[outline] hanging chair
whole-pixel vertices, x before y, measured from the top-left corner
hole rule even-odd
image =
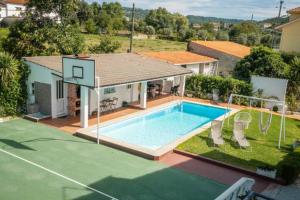
[[[245,126],[246,129],[248,129],[249,125],[252,120],[252,117],[250,113],[248,112],[240,112],[236,114],[234,118],[234,122],[242,122]]]
[[[263,114],[264,115],[262,111],[260,113],[259,128],[262,134],[263,133],[265,135],[266,135],[271,125],[272,119],[272,112],[270,112],[269,117],[266,122],[266,124],[264,124],[264,118]],[[273,109],[273,105],[272,108],[269,110],[272,111]]]

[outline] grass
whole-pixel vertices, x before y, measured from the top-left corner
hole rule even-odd
[[[279,135],[280,123],[280,116],[273,115],[272,124],[266,136],[260,133],[258,125],[259,115],[259,111],[249,111],[252,115],[253,119],[249,127],[246,131],[246,136],[252,147],[252,152],[245,150],[241,150],[231,138],[233,127],[233,117],[230,118],[230,124],[228,128],[227,124],[227,120],[223,130],[223,136],[226,142],[225,147],[214,148],[211,141],[208,137],[210,130],[208,130],[190,139],[177,147],[177,149],[185,151],[203,156],[251,170],[256,170],[256,166],[263,166],[268,165],[277,166],[279,162],[280,162],[286,158],[287,154],[291,152],[291,145],[296,139],[300,138],[300,121],[286,118],[286,141],[282,143],[282,148],[278,149],[277,147]]]
[[[187,46],[187,43],[183,42],[165,40],[155,39],[141,39],[139,40],[134,40],[133,43],[133,51],[135,52],[156,51],[171,51],[186,50]],[[95,34],[86,34],[82,33],[85,39],[86,47],[86,52],[89,46],[100,44],[99,43],[100,41],[103,36]],[[112,36],[112,40],[113,39],[120,42],[122,47],[115,52],[121,53],[119,52],[126,52],[129,48],[129,38],[124,36]],[[0,28],[0,48],[1,46],[1,39],[6,38],[9,32],[10,31],[6,28]]]
[[[134,40],[133,43],[133,50],[134,52],[153,51],[171,51],[186,50],[187,46],[187,43],[183,42],[165,40],[155,39],[141,39],[139,40]],[[118,52],[127,52],[127,49],[129,49],[129,38],[124,36],[112,36],[113,39],[120,42],[121,44],[121,48],[116,51]],[[83,34],[85,38],[86,44],[88,46],[99,44],[99,42],[102,36],[98,35],[90,34]]]
[[[18,119],[0,123],[0,150],[4,150],[48,168],[91,187],[123,200],[141,200],[158,199],[186,200],[213,199],[229,187],[214,181],[173,168],[167,166],[154,161],[147,160],[118,150],[101,145],[73,136],[54,128],[41,124],[33,123],[22,119]],[[50,200],[54,199],[59,200],[72,199],[77,200],[108,199],[77,184],[73,183],[14,157],[6,154],[0,151],[0,192],[2,199],[39,199]]]

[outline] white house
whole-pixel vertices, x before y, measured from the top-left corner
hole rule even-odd
[[[0,21],[7,17],[21,17],[22,13],[25,12],[26,8],[26,6],[27,0],[6,0],[2,3],[0,3]]]
[[[185,80],[185,76],[192,73],[190,70],[162,61],[133,53],[122,53],[120,54],[103,54],[91,55],[89,59],[94,60],[96,70],[96,76],[100,77],[100,103],[109,100],[115,100],[114,105],[109,105],[113,109],[121,107],[125,104],[136,102],[139,103],[141,108],[146,108],[149,92],[153,91],[153,87],[159,86],[160,90],[159,93],[170,92],[170,78],[173,78],[173,87],[175,83],[180,95],[184,95]],[[36,57],[27,57],[23,58],[30,68],[31,72],[28,79],[28,90],[29,94],[28,101],[28,105],[37,105],[38,109],[34,112],[41,112],[52,116],[52,118],[69,115],[73,116],[78,114],[87,116],[87,114],[91,115],[93,112],[97,111],[97,96],[96,92],[93,88],[87,89],[84,87],[63,82],[62,56],[38,56]],[[86,109],[89,113],[81,112]],[[86,127],[86,125],[81,126]]]
[[[140,54],[153,58],[168,62],[172,64],[186,68],[190,70],[195,74],[213,75],[217,75],[218,73],[218,60],[214,58],[186,51],[164,51],[160,52],[145,52]]]

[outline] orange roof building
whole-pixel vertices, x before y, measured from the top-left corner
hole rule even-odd
[[[145,56],[163,61],[167,62],[172,64],[181,66],[190,70],[195,74],[214,75],[218,74],[218,60],[214,58],[207,56],[201,55],[187,51],[164,51],[160,52],[149,52],[139,53]]]
[[[248,55],[250,54],[250,47],[245,46],[240,44],[228,41],[192,41],[195,43],[206,47],[211,49],[225,53],[230,55],[235,56],[239,58],[243,58]]]
[[[243,45],[228,41],[191,41],[188,45],[188,50],[191,52],[202,55],[208,56],[213,58],[218,59],[219,63],[219,68],[218,66],[219,73],[225,76],[231,74],[237,62],[246,56],[250,54],[251,48]]]
[[[5,0],[4,3],[9,4],[13,4],[24,5],[29,1],[27,0]]]
[[[148,52],[140,53],[146,56],[162,60],[177,65],[197,64],[202,63],[208,63],[215,62],[218,60],[217,59],[206,56],[193,53],[186,51],[164,51],[160,52]]]

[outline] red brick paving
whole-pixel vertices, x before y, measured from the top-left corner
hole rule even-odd
[[[187,172],[202,176],[216,181],[224,184],[231,185],[243,177],[247,177],[255,179],[256,183],[253,189],[257,192],[261,192],[266,189],[270,184],[274,185],[275,184],[261,178],[250,176],[234,170],[215,165],[204,161],[198,160],[182,155],[175,153],[171,153],[161,158],[159,161],[160,162],[172,167],[178,168]]]

